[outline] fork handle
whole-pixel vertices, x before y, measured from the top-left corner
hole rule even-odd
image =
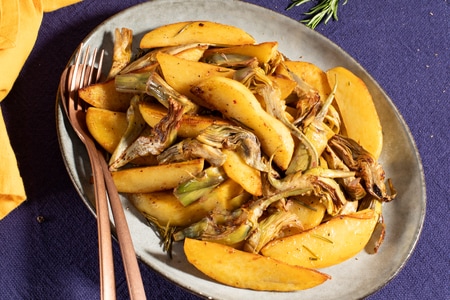
[[[109,215],[108,201],[102,167],[100,163],[101,159],[98,154],[97,149],[92,140],[86,138],[85,143],[89,156],[90,162],[92,167],[95,193],[97,217],[99,255],[100,273],[100,287],[101,299],[116,299],[116,292],[114,268],[112,247],[111,230]]]
[[[113,180],[107,164],[100,150],[98,150],[98,155],[101,166],[103,172],[103,176],[105,180],[115,225],[124,266],[125,273],[127,280],[130,297],[131,300],[140,300],[146,299],[145,291],[144,288],[133,243],[127,222],[119,196],[117,189]]]

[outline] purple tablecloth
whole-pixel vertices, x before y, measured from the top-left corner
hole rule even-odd
[[[58,143],[55,126],[55,98],[59,77],[68,59],[81,40],[102,21],[119,11],[143,1],[121,0],[86,1],[45,15],[36,45],[24,67],[12,91],[2,104],[13,147],[16,153],[28,196],[28,200],[0,222],[0,299],[95,299],[99,297],[99,287],[96,221],[76,192],[65,169]],[[316,30],[335,42],[357,60],[375,79],[393,100],[412,132],[423,162],[427,188],[427,213],[421,236],[411,257],[399,274],[384,287],[367,299],[450,299],[449,254],[450,147],[450,13],[448,0],[420,1],[350,1],[339,9],[339,21],[319,25]],[[140,264],[148,299],[197,299],[197,297],[170,282],[145,265]],[[263,6],[299,20],[310,6],[306,5],[285,12],[290,0],[250,0],[249,2]],[[128,293],[118,246],[114,243],[118,299],[128,299]]]

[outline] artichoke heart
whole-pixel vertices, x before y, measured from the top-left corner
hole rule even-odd
[[[153,128],[147,126],[141,134],[115,161],[110,164],[110,170],[116,170],[136,158],[149,155],[157,155],[167,148],[175,141],[180,121],[184,112],[184,108],[177,102],[169,99],[169,107],[168,114]]]
[[[174,194],[180,201],[184,206],[188,205],[195,201],[196,201],[205,196],[207,196],[210,191],[225,180],[226,176],[224,172],[221,168],[215,167],[210,167],[205,170],[195,177],[181,184],[174,190]]]
[[[381,201],[388,202],[394,199],[396,195],[396,192],[389,179],[388,181],[391,192],[389,195],[386,190],[385,179],[385,173],[381,165],[377,162],[373,156],[355,141],[347,137],[340,135],[335,135],[329,142],[330,147],[343,162],[347,165],[349,169],[356,172],[356,176],[361,178],[363,186],[370,195]]]
[[[207,161],[213,166],[222,166],[226,159],[225,155],[224,155],[220,149],[211,146],[203,143],[195,139],[186,138],[178,143],[170,147],[157,156],[157,159],[160,164],[164,164],[188,160],[196,158],[203,158]]]
[[[210,125],[198,135],[196,139],[204,144],[219,148],[225,148],[237,151],[248,165],[260,171],[267,171],[267,168],[262,159],[260,143],[257,137],[253,133],[238,126],[226,125]]]

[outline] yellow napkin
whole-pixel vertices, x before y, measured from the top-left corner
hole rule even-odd
[[[11,89],[17,77],[32,49],[35,43],[44,12],[49,12],[82,0],[0,0],[0,70],[8,70],[8,72],[1,72],[0,83],[0,102],[4,99]],[[0,105],[0,221],[11,211],[23,202],[26,198],[23,182],[19,171],[16,158],[10,143]]]

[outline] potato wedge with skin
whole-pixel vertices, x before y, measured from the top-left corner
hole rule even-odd
[[[237,152],[227,149],[223,149],[222,151],[226,156],[225,162],[222,167],[227,175],[232,179],[241,185],[246,191],[255,196],[262,196],[262,184],[260,171],[248,165],[244,160]]]
[[[220,76],[232,78],[236,70],[215,66],[207,63],[190,61],[168,54],[161,52],[157,54],[157,59],[163,74],[164,78],[169,85],[181,94],[186,96],[201,105],[208,107],[208,103],[203,102],[191,92],[191,88],[207,78],[214,76]]]
[[[327,275],[315,270],[289,265],[270,258],[255,254],[238,250],[225,245],[216,243],[191,239],[185,239],[184,244],[184,251],[189,262],[203,273],[219,282],[233,287],[264,291],[292,291],[308,289],[321,284],[331,277]]]
[[[251,91],[241,83],[232,79],[221,77],[212,77],[201,82],[191,90],[192,92],[226,116],[228,119],[235,120],[254,131],[260,141],[263,151],[269,156],[274,155],[274,162],[281,168],[285,170],[288,166],[292,157],[294,149],[294,141],[288,128],[280,121],[266,112]]]
[[[237,27],[209,21],[186,21],[165,25],[152,30],[145,34],[140,41],[140,49],[163,47],[194,43],[207,43],[225,45],[233,45],[252,44],[255,42],[254,38],[243,30]]]
[[[317,90],[320,96],[321,101],[324,102],[330,94],[331,90],[330,85],[327,78],[327,74],[316,65],[308,62],[300,61],[284,61],[285,65],[288,69],[299,77],[309,85]]]
[[[353,214],[334,217],[328,221],[312,229],[299,234],[275,240],[266,245],[261,251],[263,255],[277,259],[289,264],[312,268],[322,268],[338,264],[354,256],[364,248],[371,236],[380,215],[373,210],[367,209]]]
[[[127,193],[146,193],[176,188],[181,183],[195,176],[203,170],[204,162],[203,158],[188,161],[163,165],[130,168],[117,171],[111,172],[112,177],[117,188],[118,192]]]
[[[239,207],[250,198],[250,195],[243,190],[237,183],[230,179],[228,179],[217,187],[206,197],[185,207],[174,195],[172,191],[166,191],[150,193],[130,194],[127,197],[136,208],[147,217],[157,220],[160,225],[164,226],[168,225],[173,226],[187,226],[200,220],[206,216],[210,212],[215,209],[231,211]]]
[[[96,83],[81,89],[78,91],[79,97],[89,104],[95,107],[120,112],[126,112],[129,106],[133,94],[125,93],[120,92],[116,91],[115,83],[114,79],[104,82]]]
[[[337,81],[337,88],[335,98],[348,136],[357,142],[377,159],[380,157],[383,144],[382,127],[371,95],[364,82],[349,70],[342,67],[336,67],[326,72],[330,86],[334,86]]]
[[[237,54],[249,56],[256,57],[259,63],[267,63],[275,56],[278,49],[278,42],[264,42],[259,44],[253,44],[241,45],[232,47],[214,48],[209,49],[205,51],[204,56],[207,57],[215,53],[233,54]]]
[[[185,138],[194,138],[203,130],[209,126],[214,125],[230,125],[230,122],[221,118],[212,116],[190,115],[185,114],[182,118],[178,132],[178,136]],[[140,102],[139,107],[140,111],[146,123],[153,127],[167,114],[167,109],[161,105],[156,103]]]
[[[103,148],[109,153],[113,153],[119,142],[122,136],[125,132],[127,128],[127,120],[126,113],[120,112],[116,112],[104,109],[93,107],[88,107],[86,114],[86,123],[89,131],[93,137],[99,144]]]

